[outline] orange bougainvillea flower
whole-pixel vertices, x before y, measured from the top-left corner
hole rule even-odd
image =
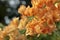
[[[32,35],[32,34],[40,34],[40,33],[45,33],[45,34],[53,32],[53,30],[55,30],[56,29],[56,25],[55,24],[56,21],[60,21],[60,16],[59,15],[60,15],[60,12],[59,12],[60,10],[59,9],[60,8],[59,5],[55,5],[55,4],[58,0],[31,0],[31,3],[32,3],[32,7],[30,7],[28,6],[24,12],[23,15],[27,16],[28,18],[29,16],[34,16],[34,18],[32,19],[32,21],[30,21],[27,23],[27,25],[26,25],[26,29],[29,29],[29,30],[26,30],[26,33],[27,35]],[[57,6],[57,7],[56,7]],[[29,31],[30,30],[30,31]]]
[[[55,22],[59,22],[60,20],[60,2],[57,0],[31,0],[32,6],[33,7],[27,6],[27,7],[23,5],[19,7],[21,8],[18,9],[18,13],[22,15],[21,18],[21,20],[18,19],[20,18],[15,18],[17,17],[13,18],[13,19],[10,23],[9,25],[4,28],[3,27],[3,31],[2,29],[0,35],[0,40],[4,40],[3,39],[6,35],[10,36],[11,39],[10,40],[12,39],[13,40],[19,39],[19,37],[21,37],[21,35],[20,35],[19,34],[19,31],[17,30],[24,30],[25,28],[26,32],[25,35],[31,35],[31,36],[35,34],[47,34],[51,33],[56,30],[56,26]],[[17,37],[16,39],[16,35],[17,34],[18,35],[20,36]],[[15,34],[15,32],[17,33]],[[21,40],[22,39],[20,39],[20,40]]]

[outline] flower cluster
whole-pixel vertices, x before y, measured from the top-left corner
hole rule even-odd
[[[4,30],[0,30],[1,34],[0,32],[0,40],[4,40],[4,38],[7,34],[10,38],[10,40],[26,40],[26,37],[24,35],[30,35],[31,36],[35,34],[47,34],[51,33],[56,30],[56,26],[55,22],[59,22],[60,20],[60,1],[58,0],[31,0],[32,6],[32,7],[29,6],[27,7],[23,5],[19,7],[21,8],[18,9],[18,11],[21,15],[22,13],[21,20],[19,20],[19,16],[17,19],[16,17],[14,18],[13,19],[10,23],[9,25],[4,28],[2,29]],[[22,30],[26,30],[25,34],[23,35],[20,35],[19,33],[19,29],[21,31]],[[20,38],[23,37],[22,39]],[[16,38],[16,36],[17,36],[17,37]]]
[[[27,20],[28,20],[29,17],[33,17],[31,21],[28,21],[28,22],[25,27],[26,31],[26,35],[40,34],[43,33],[43,34],[47,34],[53,32],[56,28],[56,24],[54,23],[60,21],[60,5],[59,0],[31,0],[32,6],[33,7],[28,6],[27,8],[23,5],[19,8],[18,12],[22,14],[22,16],[26,16]]]

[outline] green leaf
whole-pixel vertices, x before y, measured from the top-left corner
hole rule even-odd
[[[28,17],[28,20],[31,21],[34,17],[35,16],[32,16]]]
[[[29,35],[27,37],[28,40],[33,40],[33,37]]]
[[[47,35],[43,34],[42,34],[38,37],[37,37],[36,33],[34,36],[28,36],[30,35],[27,36],[28,40],[47,40]]]
[[[25,29],[23,30],[19,30],[20,34],[25,34],[26,30]]]
[[[60,20],[59,22],[55,22],[57,29],[60,30]]]
[[[0,27],[3,31],[4,26],[1,22],[0,25]]]
[[[5,36],[4,40],[9,40],[11,38],[9,36]]]

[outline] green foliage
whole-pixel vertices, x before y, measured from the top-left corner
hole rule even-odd
[[[55,22],[57,29],[60,30],[60,22]]]
[[[9,36],[5,36],[4,40],[9,40],[10,37]]]
[[[29,18],[28,16],[28,21],[31,21],[34,17],[35,16],[30,16]]]
[[[25,34],[26,30],[25,29],[23,30],[19,30],[20,35],[21,34]]]
[[[0,28],[3,29],[4,27],[4,26],[1,22],[0,24]]]

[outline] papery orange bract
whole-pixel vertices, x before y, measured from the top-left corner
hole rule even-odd
[[[57,22],[60,21],[60,3],[58,3],[57,5],[54,4],[59,0],[31,0],[31,3],[32,3],[32,7],[29,6],[26,7],[26,6],[22,5],[22,6],[20,6],[20,8],[18,9],[18,13],[22,14],[22,16],[21,16],[21,20],[18,20],[19,18],[14,18],[8,26],[4,28],[3,31],[1,31],[1,33],[0,33],[0,40],[3,40],[4,37],[7,35],[9,35],[11,39],[10,40],[16,40],[15,38],[16,38],[16,35],[14,35],[16,31],[16,34],[19,34],[18,29],[21,30],[25,29],[26,30],[26,33],[25,34],[27,34],[25,35],[26,36],[26,35],[30,35],[33,36],[34,34],[48,34],[51,33],[56,30],[56,25],[55,22]],[[19,35],[18,39],[23,40],[24,40],[19,38],[19,37],[21,37],[21,35]],[[34,17],[31,19],[31,17]],[[12,38],[11,36],[13,36]],[[26,37],[24,39],[27,40],[25,39]],[[30,18],[30,19],[29,19]],[[10,34],[10,35],[9,34]]]

